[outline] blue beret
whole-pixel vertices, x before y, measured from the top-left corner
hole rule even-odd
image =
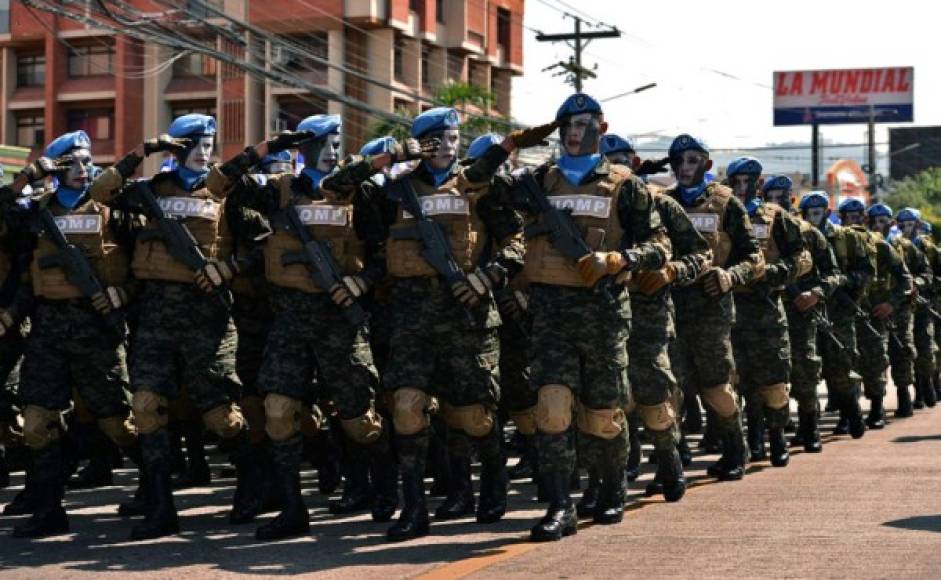
[[[501,144],[504,137],[496,133],[489,133],[478,137],[469,145],[466,155],[467,159],[475,160],[481,157],[490,147]]]
[[[317,139],[330,134],[341,132],[342,127],[342,120],[340,115],[321,115],[310,116],[302,120],[298,125],[296,129],[298,132],[303,131],[311,131]]]
[[[379,154],[391,152],[397,143],[394,137],[388,136],[384,136],[372,140],[363,145],[358,154],[365,156],[370,155],[379,155]]]
[[[602,155],[606,155],[610,153],[621,152],[634,153],[635,149],[633,144],[630,139],[626,139],[614,134],[607,134],[602,137],[600,144],[600,152]]]
[[[863,203],[859,200],[855,198],[847,198],[840,202],[837,208],[839,212],[861,212],[865,211],[865,207]]]
[[[216,132],[216,121],[213,117],[206,115],[193,113],[181,116],[176,118],[171,124],[168,129],[168,134],[172,137],[179,138],[214,135]]]
[[[727,168],[727,176],[730,177],[740,174],[759,176],[762,172],[763,168],[761,164],[756,158],[749,156],[745,156],[737,158],[730,162]]]
[[[919,210],[909,207],[907,207],[900,210],[896,216],[896,220],[900,222],[904,221],[919,220],[921,219],[921,215]]]
[[[702,152],[708,155],[709,152],[705,145],[699,140],[688,134],[681,134],[675,138],[670,147],[668,155],[672,158],[690,150]]]
[[[278,163],[291,162],[292,159],[290,151],[285,150],[270,154],[265,156],[260,160],[259,165],[263,167],[266,167],[274,163]]]
[[[556,121],[559,121],[567,117],[578,114],[588,113],[601,114],[602,111],[600,103],[589,95],[582,93],[575,93],[567,98],[559,108],[556,115]]]
[[[791,190],[793,186],[792,180],[786,176],[772,176],[765,181],[761,190],[765,193],[771,190],[780,189],[787,191]]]
[[[802,210],[813,208],[824,207],[829,207],[829,199],[826,193],[821,191],[813,191],[804,195],[799,202],[799,208]]]
[[[888,217],[892,217],[893,213],[891,207],[886,204],[882,203],[875,203],[868,208],[866,213],[870,217],[878,217],[883,216]]]
[[[418,139],[427,133],[449,129],[455,129],[459,127],[460,121],[457,112],[453,108],[447,107],[436,107],[423,112],[414,119],[411,129],[411,136]]]
[[[70,152],[74,149],[91,149],[91,142],[86,132],[82,130],[67,133],[60,136],[47,145],[44,151],[43,156],[50,158],[57,158]]]
[[[932,227],[930,223],[926,221],[922,222],[922,232],[927,234],[931,234],[933,230],[932,231]]]

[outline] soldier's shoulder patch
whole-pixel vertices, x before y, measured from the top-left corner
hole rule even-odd
[[[67,235],[71,234],[88,235],[101,233],[103,225],[102,215],[97,214],[72,214],[70,215],[56,216],[55,221],[59,229],[62,233]]]
[[[562,210],[570,211],[572,216],[580,216],[606,219],[610,216],[612,201],[610,197],[601,196],[583,195],[577,194],[575,195],[556,195],[548,196],[549,202],[556,208]]]
[[[210,199],[193,197],[162,196],[157,198],[158,203],[163,210],[168,214],[175,217],[208,219],[214,221],[218,219],[222,207],[220,203]]]
[[[350,215],[350,210],[349,206],[345,206],[322,204],[312,204],[310,205],[299,205],[295,206],[297,210],[300,220],[305,225],[345,226],[349,223]]]

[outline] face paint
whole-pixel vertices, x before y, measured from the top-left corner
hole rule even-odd
[[[909,239],[915,239],[917,232],[918,220],[906,220],[898,223],[899,227],[902,231],[904,236]]]
[[[445,129],[447,130],[438,131],[427,134],[422,138],[439,138],[440,144],[433,157],[428,159],[428,163],[432,169],[442,170],[451,166],[457,157],[460,140],[460,131],[457,129]]]
[[[316,168],[320,171],[326,173],[332,172],[339,160],[340,155],[341,139],[340,134],[328,134],[324,139],[317,158]]]
[[[790,200],[788,192],[783,189],[771,189],[764,193],[764,198],[766,202],[774,203],[784,208],[788,208],[790,205]]]
[[[877,216],[870,219],[870,230],[873,231],[882,233],[883,235],[887,235],[892,225],[892,218],[888,216]]]
[[[730,185],[735,195],[743,202],[755,196],[757,192],[757,176],[744,174],[737,174],[732,177],[730,181]]]
[[[74,162],[65,173],[62,179],[62,184],[66,187],[76,190],[84,190],[91,180],[92,162],[90,151],[87,149],[75,149],[71,153]]]
[[[824,207],[812,207],[814,208],[809,208],[804,211],[804,218],[819,229],[821,229],[829,214],[829,209]]]
[[[601,132],[601,119],[596,115],[589,113],[582,113],[570,117],[563,122],[560,128],[560,136],[564,151],[568,156],[581,156],[594,154],[598,151]]]
[[[840,214],[841,220],[844,224],[849,226],[856,225],[862,225],[864,221],[864,217],[862,212],[856,211],[850,212],[843,212]]]
[[[685,151],[678,156],[671,159],[671,164],[677,180],[682,187],[693,187],[699,185],[703,181],[706,170],[706,165],[708,160],[708,156],[702,152],[694,151]]]
[[[621,151],[606,154],[607,160],[612,163],[621,164],[630,167],[633,165],[633,161],[637,154]]]
[[[199,138],[194,147],[190,149],[184,162],[184,166],[188,169],[195,172],[206,172],[208,168],[213,151],[213,137],[207,135]]]

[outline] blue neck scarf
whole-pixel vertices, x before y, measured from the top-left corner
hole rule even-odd
[[[602,156],[597,153],[592,155],[572,156],[564,153],[557,161],[557,165],[565,178],[571,185],[576,186],[580,185],[587,175],[597,167],[602,162]]]
[[[426,170],[433,178],[435,186],[438,187],[448,179],[451,175],[456,163],[456,160],[445,168],[437,169],[433,167],[429,164],[423,161]]]
[[[682,199],[684,205],[688,206],[692,206],[703,193],[705,191],[708,184],[704,181],[702,183],[696,186],[688,188],[680,188],[681,199]]]
[[[75,189],[60,185],[56,191],[56,198],[59,204],[70,210],[75,208],[86,194],[88,188],[87,186],[83,189]]]
[[[320,181],[330,174],[319,171],[316,167],[309,167],[305,166],[302,172],[305,175],[311,180],[312,188],[314,192],[319,191]]]
[[[175,171],[182,184],[187,191],[191,191],[198,180],[204,177],[208,174],[208,169],[201,171],[195,171],[188,168],[181,164]]]
[[[744,205],[747,211],[749,216],[754,216],[759,208],[761,207],[762,203],[761,199],[756,196],[748,200]]]

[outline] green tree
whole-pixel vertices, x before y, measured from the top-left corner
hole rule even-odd
[[[929,222],[937,232],[941,227],[941,168],[935,167],[923,171],[914,176],[908,177],[892,186],[889,194],[886,198],[886,202],[896,211],[904,207],[913,207],[920,210],[924,219]]]

